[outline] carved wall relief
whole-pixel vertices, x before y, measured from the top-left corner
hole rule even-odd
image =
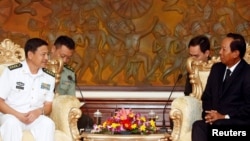
[[[186,75],[186,68],[185,63],[188,56],[187,49],[187,45],[190,39],[195,36],[201,34],[205,34],[210,38],[212,51],[213,55],[218,55],[221,39],[229,32],[237,32],[244,35],[248,44],[250,40],[250,28],[249,24],[250,16],[249,8],[250,2],[246,1],[226,0],[10,0],[1,0],[0,5],[0,39],[9,38],[22,46],[27,39],[31,37],[40,37],[47,40],[51,46],[58,35],[65,34],[71,36],[75,41],[77,45],[76,52],[72,58],[70,64],[74,67],[77,74],[77,81],[80,86],[108,86],[159,87],[172,86],[180,73]],[[185,77],[177,84],[183,86],[185,82]]]

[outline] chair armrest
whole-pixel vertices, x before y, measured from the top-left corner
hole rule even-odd
[[[71,131],[72,136],[75,141],[81,141],[81,137],[82,138],[80,134],[79,135],[79,130],[77,124],[78,119],[81,117],[82,113],[80,109],[75,107],[74,107],[70,110],[69,115],[69,123]]]
[[[54,101],[53,99],[52,110],[50,116],[55,123],[56,127],[56,130],[58,130],[62,131],[70,137],[75,141],[80,141],[81,136],[80,135],[77,125],[77,122],[80,117],[82,113],[80,109],[80,102],[75,96],[67,95],[57,95],[59,96],[55,96]]]
[[[171,134],[170,140],[174,141],[187,140],[185,141],[191,140],[191,134],[192,125],[194,121],[201,119],[202,108],[201,101],[193,97],[189,96],[184,96],[182,97],[181,97],[174,99],[171,105],[170,117],[173,121],[173,130]],[[188,134],[190,134],[190,135],[188,135],[190,139],[187,139],[187,133]],[[182,139],[182,137],[185,137],[185,139]]]

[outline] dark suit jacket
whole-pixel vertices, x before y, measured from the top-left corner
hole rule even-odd
[[[238,119],[250,122],[250,67],[245,60],[241,60],[231,75],[224,87],[224,89],[222,88],[223,80],[224,75],[226,67],[223,63],[217,63],[212,66],[210,74],[208,78],[207,84],[204,92],[202,96],[202,102],[203,110],[202,116],[204,120],[205,115],[204,111],[207,110],[217,110],[219,113],[224,114],[228,114],[230,117],[230,119]]]

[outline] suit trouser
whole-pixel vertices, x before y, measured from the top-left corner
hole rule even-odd
[[[30,124],[25,124],[18,120],[15,116],[8,114],[4,114],[0,115],[0,122],[1,126],[0,128],[1,136],[3,141],[22,141],[22,134],[23,130],[29,130],[35,139],[37,141],[54,141],[55,128],[55,124],[54,123],[49,117],[42,115],[38,117],[35,121]]]
[[[239,126],[245,127],[250,125],[248,121],[233,119],[221,119],[216,121],[211,125],[209,123],[205,123],[205,121],[203,120],[199,120],[194,122],[192,128],[192,133],[191,138],[192,136],[192,141],[208,141],[208,140],[212,133],[210,129],[214,128],[215,127],[227,127],[225,126],[235,127]]]

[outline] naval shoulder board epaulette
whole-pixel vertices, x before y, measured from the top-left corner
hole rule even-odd
[[[22,64],[20,63],[16,63],[18,64],[15,64],[8,66],[9,70],[13,70],[19,68],[23,67],[22,66]]]
[[[54,77],[55,77],[55,73],[48,69],[44,68],[42,70],[46,73]]]
[[[74,68],[73,68],[69,65],[68,64],[64,64],[64,67],[72,71],[73,72],[74,72]]]

